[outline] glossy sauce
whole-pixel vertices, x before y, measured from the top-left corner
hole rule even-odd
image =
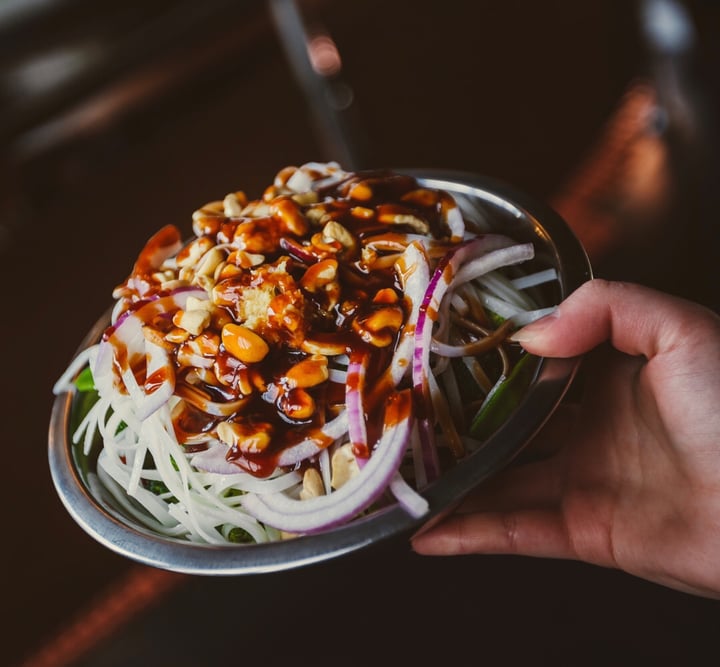
[[[255,425],[270,434],[270,444],[260,452],[243,451],[240,445],[229,446],[227,460],[260,477],[271,474],[283,450],[308,438],[327,448],[332,442],[320,429],[337,414],[344,402],[345,386],[328,380],[310,387],[291,387],[286,375],[291,367],[315,354],[368,354],[366,377],[360,389],[366,398],[368,443],[370,451],[386,427],[408,417],[414,405],[411,391],[398,391],[388,379],[387,369],[403,326],[415,328],[415,322],[407,322],[407,309],[396,267],[372,268],[372,255],[363,255],[363,248],[373,237],[387,236],[387,248],[375,254],[399,252],[404,234],[418,234],[417,226],[388,222],[394,215],[409,216],[424,223],[433,238],[448,240],[441,216],[444,199],[432,191],[422,192],[413,178],[388,172],[355,173],[340,183],[317,190],[317,200],[302,204],[266,193],[270,214],[259,217],[228,217],[214,210],[195,225],[213,245],[235,249],[233,266],[218,270],[217,279],[208,292],[215,306],[212,322],[202,331],[207,340],[219,339],[224,322],[244,323],[252,316],[255,330],[271,346],[268,356],[258,363],[244,364],[227,352],[221,342],[216,352],[204,362],[202,368],[189,368],[178,354],[180,343],[172,350],[179,396],[188,395],[182,386],[204,393],[214,401],[238,402],[238,411],[223,416],[211,415],[183,400],[172,414],[177,440],[190,449],[215,430],[221,420],[234,421],[251,430]],[[160,266],[159,260],[180,239],[176,229],[165,227],[153,237],[137,259],[132,273],[120,291],[127,296],[129,310],[153,295],[161,295],[164,287],[153,277]],[[361,336],[362,325],[377,309],[401,306],[404,324],[398,330],[377,331],[377,339],[391,342],[379,347]],[[308,270],[330,257],[337,260],[337,276],[323,285]],[[128,360],[150,394],[168,377],[163,369],[145,378],[140,360]],[[339,223],[353,240],[322,237],[326,223]],[[308,405],[313,409],[305,419],[293,419],[287,415],[308,412]],[[251,266],[254,254],[265,257],[261,265]],[[195,334],[181,344],[192,350]],[[401,267],[407,276],[413,267]],[[264,314],[258,319],[253,308]]]

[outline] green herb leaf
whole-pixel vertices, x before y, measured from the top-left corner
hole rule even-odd
[[[232,543],[242,543],[242,544],[255,542],[254,540],[248,532],[242,528],[238,527],[233,527],[228,534],[228,541]]]
[[[86,366],[80,373],[76,378],[74,383],[78,391],[83,392],[94,391],[95,389],[94,380],[90,368]]]

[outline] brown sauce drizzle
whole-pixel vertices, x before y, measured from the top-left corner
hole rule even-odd
[[[261,478],[272,473],[282,451],[310,437],[324,448],[333,443],[319,430],[337,414],[344,401],[345,385],[327,380],[311,387],[289,388],[285,375],[290,367],[320,350],[351,354],[361,350],[369,357],[363,392],[367,398],[367,431],[370,450],[385,428],[406,418],[413,408],[412,391],[398,391],[388,379],[387,368],[402,329],[383,331],[380,337],[391,344],[377,347],[361,335],[358,322],[366,322],[372,313],[389,305],[395,293],[403,310],[403,324],[413,328],[395,267],[373,268],[371,260],[363,256],[364,243],[383,234],[396,246],[378,253],[400,251],[405,234],[418,234],[418,221],[427,228],[429,237],[449,242],[442,215],[447,199],[431,190],[424,194],[413,177],[383,171],[353,173],[339,183],[316,190],[316,200],[297,204],[284,195],[263,198],[274,213],[258,217],[226,216],[219,209],[203,220],[200,226],[215,247],[226,243],[243,252],[264,255],[261,267],[244,268],[237,263],[207,291],[215,302],[215,314],[203,333],[219,340],[224,322],[244,323],[254,299],[263,297],[272,305],[254,328],[271,347],[268,356],[258,363],[245,364],[228,353],[221,342],[210,367],[201,368],[193,380],[193,388],[205,393],[214,401],[242,401],[238,412],[225,416],[210,415],[182,399],[172,415],[177,440],[192,450],[201,436],[212,434],[222,420],[234,421],[250,428],[256,423],[270,432],[270,444],[260,452],[243,451],[241,443],[229,446],[227,460]],[[168,225],[152,237],[139,256],[127,281],[118,288],[130,310],[146,302],[148,297],[165,293],[157,274],[168,249],[180,242],[178,229]],[[329,257],[337,259],[337,275],[325,285],[306,287],[301,279],[313,265]],[[131,359],[132,368],[148,393],[156,391],[169,372],[163,368],[145,379],[142,360]],[[188,369],[177,352],[193,342],[192,334],[187,341],[172,348],[178,387],[187,381]],[[352,243],[321,237],[326,223],[338,223],[352,238]],[[294,420],[287,415],[302,411],[304,401],[313,408],[309,417]]]

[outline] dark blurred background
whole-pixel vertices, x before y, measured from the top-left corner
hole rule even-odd
[[[716,1],[596,0],[398,2],[157,0],[138,3],[79,0],[6,0],[0,3],[0,269],[4,286],[2,332],[4,394],[0,441],[6,450],[3,664],[36,666],[217,665],[263,660],[268,664],[358,664],[402,658],[405,663],[586,665],[705,664],[716,652],[718,603],[677,593],[619,573],[576,563],[501,557],[420,558],[400,539],[327,564],[272,575],[201,580],[140,567],[102,548],[75,525],[54,494],[47,466],[47,430],[54,383],[128,271],[143,242],[162,224],[175,223],[189,233],[192,210],[237,188],[257,197],[282,166],[335,158],[349,168],[390,166],[462,169],[506,181],[556,206],[585,244],[598,276],[639,281],[718,308],[718,152],[720,15]]]

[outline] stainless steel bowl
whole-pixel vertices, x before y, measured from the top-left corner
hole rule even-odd
[[[418,522],[399,507],[390,507],[341,527],[320,534],[265,544],[218,546],[190,543],[158,535],[130,521],[111,499],[93,491],[86,475],[77,464],[69,434],[74,401],[71,395],[58,395],[53,407],[49,432],[49,461],[53,482],[62,501],[76,522],[95,539],[115,552],[147,565],[190,574],[217,575],[235,575],[267,572],[293,568],[343,555],[394,536],[411,534],[446,514],[471,490],[510,463],[545,422],[559,404],[573,379],[579,359],[542,359],[530,387],[507,421],[492,435],[484,446],[451,469],[422,493],[430,505],[430,513]],[[486,220],[493,228],[521,241],[532,241],[537,249],[533,264],[538,268],[556,267],[560,279],[544,292],[545,305],[556,304],[592,276],[586,253],[565,222],[548,207],[503,184],[478,176],[455,172],[405,171],[414,175],[426,186],[448,190],[457,198],[466,216]],[[109,321],[106,315],[99,320],[81,344],[81,349],[97,341]]]

